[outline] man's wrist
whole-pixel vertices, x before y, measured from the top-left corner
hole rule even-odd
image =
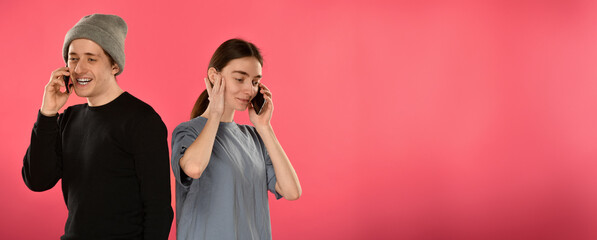
[[[40,112],[43,116],[48,117],[54,117],[56,116],[58,112],[48,112],[41,109],[40,108]]]

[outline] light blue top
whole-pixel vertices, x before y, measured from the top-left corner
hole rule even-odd
[[[172,167],[176,180],[176,204],[177,236],[179,240],[195,239],[272,239],[268,200],[268,190],[275,194],[279,200],[282,196],[275,191],[276,178],[273,166],[264,144],[254,127],[245,125],[221,122],[217,132],[210,161],[199,179],[193,179],[187,176],[180,168],[179,161],[185,151],[194,141],[205,126],[207,119],[201,116],[176,126],[172,136]]]

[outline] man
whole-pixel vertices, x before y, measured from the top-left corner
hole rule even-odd
[[[148,105],[120,88],[115,77],[123,71],[125,62],[124,43],[128,27],[122,18],[114,15],[93,14],[82,18],[66,35],[63,47],[63,56],[67,66],[56,69],[45,87],[42,105],[33,128],[30,145],[24,158],[22,174],[25,183],[32,191],[44,191],[53,187],[61,178],[63,195],[68,211],[64,234],[60,239],[168,239],[173,216],[170,193],[169,155],[167,141],[167,130],[159,115]],[[87,103],[69,107],[61,114],[57,114],[73,91],[79,96],[87,98]],[[65,84],[64,77],[70,77],[70,84]]]

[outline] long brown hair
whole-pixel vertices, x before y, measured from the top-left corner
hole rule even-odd
[[[209,63],[208,70],[212,67],[219,71],[220,71],[232,60],[245,57],[255,57],[263,67],[263,59],[258,48],[253,44],[241,39],[230,39],[220,45],[213,54]],[[207,89],[200,94],[191,112],[191,119],[195,118],[205,112],[209,104]]]

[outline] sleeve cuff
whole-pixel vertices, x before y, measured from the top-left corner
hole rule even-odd
[[[37,120],[37,124],[39,128],[46,129],[58,128],[58,122],[57,122],[59,114],[57,114],[54,116],[49,117],[42,114],[40,109],[38,112]]]
[[[268,190],[275,195],[276,199],[277,200],[281,199],[283,196],[276,191],[275,187],[277,180],[278,179],[272,179],[272,183],[269,183],[274,187],[270,187]]]

